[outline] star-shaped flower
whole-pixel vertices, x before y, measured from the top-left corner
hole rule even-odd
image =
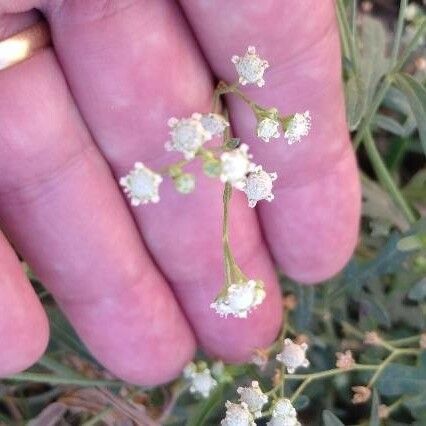
[[[256,84],[261,88],[265,83],[263,76],[265,71],[269,66],[268,61],[262,59],[257,55],[255,47],[249,46],[244,56],[240,57],[236,55],[232,56],[232,61],[235,65],[237,72],[239,76],[239,80],[240,84],[244,85],[248,84]]]
[[[284,345],[282,350],[278,355],[277,353],[276,359],[283,364],[287,369],[288,373],[293,374],[297,368],[302,367],[307,367],[310,365],[309,361],[306,357],[306,352],[309,346],[305,343],[298,344],[293,342],[291,339],[286,338],[284,341]]]
[[[142,162],[136,162],[133,169],[125,177],[120,178],[119,182],[125,192],[130,199],[133,206],[138,206],[141,204],[146,204],[150,202],[156,203],[160,200],[159,193],[159,185],[163,180],[161,176],[148,168]]]

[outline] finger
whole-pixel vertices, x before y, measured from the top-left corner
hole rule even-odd
[[[95,146],[77,111],[52,51],[44,50],[22,63],[0,72],[0,115],[2,119],[0,130],[0,167],[2,174],[0,181],[0,218],[6,230],[22,254],[54,296],[94,355],[115,374],[129,381],[148,385],[169,380],[175,376],[193,355],[194,345],[192,334],[170,290],[149,257],[139,237],[135,226],[109,169]]]
[[[168,136],[167,120],[172,116],[185,117],[195,111],[208,112],[212,94],[211,80],[204,63],[174,2],[165,0],[108,3],[108,8],[99,8],[106,2],[92,2],[93,9],[78,1],[63,2],[59,10],[48,6],[46,12],[51,24],[55,47],[78,104],[98,144],[111,165],[117,178],[127,173],[135,161],[142,161],[154,169],[174,162],[179,157],[165,154],[163,145]],[[268,295],[264,304],[246,321],[219,318],[209,307],[224,282],[221,247],[222,186],[197,174],[197,191],[185,199],[174,190],[169,182],[163,184],[161,190],[161,202],[157,205],[144,206],[133,211],[144,238],[157,263],[168,278],[192,325],[204,349],[231,362],[248,358],[254,347],[267,345],[276,336],[281,320],[280,298],[274,272],[261,238],[255,216],[239,193],[232,205],[233,241],[237,257],[249,274],[266,282],[268,286]]]
[[[4,377],[22,370],[33,364],[41,356],[45,349],[48,341],[49,329],[47,318],[40,303],[29,282],[16,255],[2,234],[0,234],[0,294],[0,339],[1,343],[0,360],[0,377]]]
[[[262,89],[253,86],[244,88],[245,93],[261,105],[277,107],[284,115],[310,110],[313,120],[311,134],[300,143],[289,146],[282,138],[266,145],[255,137],[256,122],[244,104],[233,98],[228,99],[234,128],[243,141],[250,143],[255,161],[263,165],[266,170],[277,172],[279,177],[274,188],[275,200],[271,203],[260,203],[258,209],[263,229],[273,255],[288,275],[297,280],[308,283],[324,280],[338,272],[350,257],[357,240],[360,205],[360,192],[356,164],[349,142],[345,119],[341,83],[339,42],[332,1],[306,1],[290,0],[284,3],[278,0],[249,4],[242,8],[236,0],[222,0],[215,2],[202,2],[191,0],[180,1],[212,68],[219,77],[229,81],[236,80],[235,69],[229,58],[236,54],[243,54],[249,45],[255,45],[260,55],[269,61],[270,67],[265,74],[266,84]]]

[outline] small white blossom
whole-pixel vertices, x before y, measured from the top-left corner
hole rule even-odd
[[[277,354],[276,359],[283,364],[287,369],[288,373],[293,374],[297,368],[302,367],[308,367],[310,364],[306,356],[306,350],[308,349],[308,345],[305,343],[298,344],[293,342],[291,339],[286,338],[284,341],[284,346],[281,353]]]
[[[199,394],[205,398],[209,396],[212,389],[216,387],[217,383],[215,379],[214,380],[212,376],[210,371],[207,367],[201,371],[197,371],[196,365],[193,363],[189,363],[185,368],[183,372],[183,376],[190,382],[190,387],[189,389],[191,393]]]
[[[256,54],[256,50],[254,46],[249,46],[244,56],[240,57],[235,55],[232,57],[232,61],[235,65],[237,72],[239,76],[239,80],[240,84],[245,85],[248,83],[252,84],[256,84],[261,88],[265,83],[263,76],[265,71],[269,66],[268,62],[262,59]]]
[[[279,127],[280,123],[276,120],[266,117],[259,121],[257,125],[257,136],[266,142],[269,142],[271,138],[278,138],[280,135],[279,131]]]
[[[288,139],[288,144],[290,145],[296,142],[300,142],[303,137],[308,135],[311,128],[311,118],[310,113],[311,112],[307,111],[302,114],[297,112],[290,121],[284,134],[284,138]]]
[[[249,387],[238,387],[237,392],[240,396],[240,402],[246,403],[249,410],[254,416],[256,418],[260,417],[262,413],[262,409],[264,405],[268,402],[268,397],[261,391],[258,381],[252,381],[251,386]]]
[[[191,118],[184,118],[179,120],[175,118],[169,119],[168,124],[171,129],[170,133],[171,137],[171,141],[166,142],[165,147],[166,151],[175,151],[183,153],[185,159],[192,159],[200,147],[207,141],[211,139],[212,135],[204,128],[199,119],[201,115],[197,113],[194,113]]]
[[[252,156],[248,152],[249,147],[245,144],[241,144],[238,148],[228,152],[224,152],[221,156],[221,170],[220,179],[223,183],[228,182],[240,190],[244,187],[247,174],[255,169],[255,165],[250,160]]]
[[[247,282],[232,284],[226,288],[224,292],[220,294],[210,306],[213,309],[221,316],[226,317],[229,315],[240,318],[247,318],[248,313],[254,308],[262,303],[266,295],[263,284],[261,281],[250,280]]]
[[[267,426],[300,426],[300,422],[297,420],[297,414],[290,400],[285,398],[280,398],[274,405],[271,420],[267,424]]]
[[[136,162],[133,169],[125,176],[120,178],[119,182],[125,192],[131,200],[131,205],[136,206],[149,203],[149,202],[156,203],[160,200],[159,193],[159,185],[163,180],[161,175],[157,174],[145,166],[140,162]]]
[[[273,184],[272,182],[277,179],[277,173],[268,173],[263,170],[261,166],[256,166],[254,170],[248,174],[247,178],[242,189],[246,193],[250,207],[255,207],[258,201],[263,200],[271,201],[274,199],[274,195],[272,193]]]
[[[227,401],[225,404],[226,410],[226,414],[225,418],[221,422],[221,426],[256,426],[253,416],[248,409],[247,404],[244,403],[238,404]]]
[[[205,130],[213,136],[215,136],[223,134],[226,128],[230,125],[228,121],[222,115],[214,113],[209,113],[207,114],[199,115],[199,119]]]

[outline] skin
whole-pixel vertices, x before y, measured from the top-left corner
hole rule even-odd
[[[96,358],[117,376],[134,383],[151,385],[173,380],[194,354],[197,342],[210,355],[232,363],[248,360],[254,348],[268,346],[276,337],[281,323],[281,302],[274,263],[300,283],[313,284],[329,278],[344,266],[356,246],[360,208],[360,193],[356,165],[345,122],[341,80],[339,41],[332,1],[300,0],[249,2],[243,8],[238,0],[147,0],[93,1],[0,0],[0,34],[3,39],[38,19],[33,7],[41,11],[51,26],[54,48],[45,49],[23,63],[0,72],[0,220],[3,231],[45,284]],[[164,152],[164,143],[168,138],[167,118],[209,111],[215,78],[234,82],[236,75],[230,56],[243,53],[251,43],[270,64],[264,88],[246,87],[244,92],[261,104],[278,107],[283,114],[310,110],[313,117],[313,132],[301,143],[289,146],[281,138],[266,145],[254,136],[255,120],[246,105],[230,97],[228,104],[234,133],[250,146],[256,162],[279,174],[274,186],[275,201],[261,202],[255,210],[247,207],[246,195],[235,191],[231,205],[231,243],[238,262],[249,277],[263,279],[268,294],[263,304],[246,319],[221,319],[208,307],[223,284],[221,242],[222,184],[201,175],[199,164],[189,169],[197,175],[197,190],[187,197],[177,194],[168,180],[161,185],[161,203],[133,209],[116,183],[138,160],[155,169],[177,160],[179,155]],[[48,338],[47,319],[7,240],[0,237],[0,339],[7,349],[0,352],[0,375],[7,376],[33,364],[43,352]]]

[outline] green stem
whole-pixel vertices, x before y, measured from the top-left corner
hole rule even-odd
[[[407,6],[407,0],[401,0],[400,3],[399,13],[394,41],[391,58],[391,65],[393,68],[396,64],[400,47],[405,18],[405,14]]]
[[[374,142],[371,132],[367,130],[364,136],[364,145],[375,172],[379,180],[387,190],[397,206],[398,205],[408,221],[412,224],[416,222],[416,217],[400,191],[394,182]]]
[[[421,336],[419,335],[415,335],[417,336],[412,336],[404,338],[394,340],[390,340],[387,342],[393,346],[393,347],[402,346],[418,343],[419,343]]]
[[[417,355],[420,351],[416,349],[394,349],[389,355],[380,365],[370,380],[367,386],[371,388],[377,380],[385,368],[396,358],[405,355]]]
[[[118,387],[123,385],[123,382],[119,381],[107,380],[97,380],[78,378],[70,378],[59,377],[54,375],[37,373],[28,373],[24,372],[6,378],[4,379],[8,381],[21,382],[26,382],[45,383],[50,384],[69,385],[73,385],[85,387],[91,386]]]
[[[392,83],[392,80],[388,75],[382,82],[379,88],[374,97],[369,109],[367,111],[354,140],[354,149],[357,149],[364,137],[366,131],[369,129],[371,122],[380,106],[384,98]]]

